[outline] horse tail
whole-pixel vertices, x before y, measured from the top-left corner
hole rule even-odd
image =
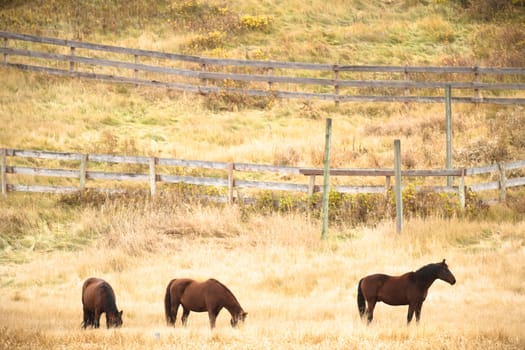
[[[171,313],[171,295],[170,290],[172,283],[176,280],[171,280],[168,284],[166,290],[164,301],[165,311],[165,315],[167,324],[174,324],[175,321]]]
[[[358,284],[357,291],[357,301],[359,313],[361,317],[363,317],[366,311],[365,299],[363,294],[362,291],[361,286],[363,279],[361,279]]]

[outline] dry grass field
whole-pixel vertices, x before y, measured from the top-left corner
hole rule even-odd
[[[320,221],[301,212],[259,212],[244,206],[205,205],[166,195],[154,200],[130,197],[80,202],[54,195],[12,193],[0,198],[0,349],[129,349],[439,349],[462,350],[525,349],[525,248],[524,189],[509,192],[508,199],[472,216],[443,218],[438,215],[407,218],[402,235],[396,233],[393,221],[356,223],[340,216],[322,240]],[[403,169],[443,168],[445,161],[445,107],[437,104],[340,104],[300,101],[274,101],[262,106],[255,101],[245,103],[162,90],[53,77],[1,67],[0,72],[0,147],[68,152],[128,155],[148,155],[186,159],[313,167],[322,167],[326,118],[333,118],[332,166],[340,168],[392,168],[394,139],[401,139]],[[363,65],[478,66],[524,67],[524,1],[502,2],[498,1],[410,0],[214,1],[179,0],[125,1],[0,0],[0,30],[112,45],[212,57]],[[522,106],[454,105],[453,109],[453,166],[468,167],[525,159],[525,110]],[[371,326],[359,319],[356,294],[358,279],[372,273],[401,274],[445,258],[458,283],[452,286],[439,280],[434,283],[423,306],[421,324],[406,325],[407,308],[378,304]],[[226,309],[219,314],[216,330],[210,330],[207,314],[191,313],[188,327],[165,325],[163,299],[167,282],[176,277],[217,278],[231,289],[249,315],[245,324],[232,330]],[[103,316],[102,328],[82,330],[81,286],[90,275],[104,278],[113,285],[125,324],[119,329],[106,330]],[[54,179],[29,178],[52,185]]]
[[[320,240],[320,223],[300,215],[244,215],[238,207],[187,206],[163,203],[147,203],[136,205],[115,202],[98,209],[84,210],[76,223],[64,228],[73,236],[80,236],[89,228],[98,233],[89,245],[77,250],[28,253],[25,264],[8,263],[0,265],[0,349],[153,349],[192,348],[241,349],[308,349],[315,348],[348,349],[522,349],[525,345],[525,224],[434,219],[408,221],[402,235],[396,234],[393,223],[387,222],[376,227],[333,228],[325,240]],[[458,282],[452,286],[439,280],[434,283],[424,304],[420,324],[406,325],[407,306],[394,307],[379,303],[372,325],[368,326],[359,319],[356,301],[357,282],[364,275],[376,272],[400,274],[445,258]],[[163,310],[163,297],[168,280],[177,277],[189,277],[197,279],[216,278],[228,285],[248,314],[247,322],[238,329],[230,328],[228,311],[224,310],[219,314],[216,330],[210,331],[207,314],[191,313],[186,329],[178,321],[175,328],[166,326]],[[117,295],[117,306],[124,311],[122,328],[106,330],[104,316],[101,329],[81,330],[82,310],[80,297],[82,282],[89,276],[103,277],[111,283]]]

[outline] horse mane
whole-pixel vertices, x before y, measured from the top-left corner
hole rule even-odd
[[[211,278],[208,280],[216,283],[223,287],[229,294],[240,307],[240,304],[234,294],[231,292],[229,288],[219,281],[213,278]]]
[[[432,263],[424,266],[415,271],[415,275],[419,277],[426,278],[435,278],[437,273],[441,268],[441,263]]]

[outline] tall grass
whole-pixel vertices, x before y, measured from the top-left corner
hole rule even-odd
[[[172,203],[115,201],[107,203],[95,210],[84,211],[83,230],[96,230],[100,222],[105,222],[105,232],[80,251],[54,250],[44,255],[35,252],[26,264],[1,264],[0,348],[19,349],[33,348],[48,349],[71,347],[120,349],[157,348],[281,348],[395,348],[506,349],[519,349],[525,344],[522,331],[525,288],[523,280],[525,226],[523,222],[512,224],[478,221],[443,220],[432,218],[426,220],[414,219],[407,222],[403,234],[397,234],[391,224],[386,222],[375,227],[332,228],[326,240],[320,240],[320,223],[295,214],[246,215],[237,207],[215,207]],[[405,326],[407,307],[391,307],[380,303],[376,309],[374,323],[368,327],[359,319],[356,304],[356,286],[360,277],[375,272],[400,274],[443,259],[447,260],[458,281],[454,286],[438,281],[431,287],[423,308],[421,325]],[[176,276],[203,279],[214,277],[228,285],[249,314],[246,323],[239,329],[231,330],[226,309],[219,314],[217,330],[210,331],[206,314],[192,313],[185,329],[177,322],[174,329],[165,325],[163,310],[163,294],[168,281]],[[124,311],[124,327],[117,330],[80,330],[81,313],[80,286],[88,276],[100,276],[111,282],[117,295],[117,306]]]

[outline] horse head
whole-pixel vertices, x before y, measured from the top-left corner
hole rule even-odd
[[[242,310],[241,311],[235,314],[231,319],[231,325],[232,327],[236,327],[237,326],[239,321],[243,322],[243,324],[246,318],[247,314],[247,313]]]
[[[457,282],[456,281],[455,277],[449,269],[447,264],[446,263],[444,258],[443,260],[440,264],[439,262],[440,268],[438,272],[437,277],[438,278],[449,283],[449,284],[453,285]]]
[[[121,327],[123,323],[122,318],[123,310],[119,311],[111,313],[112,312],[107,313],[107,328],[111,328],[112,327],[116,328]]]

